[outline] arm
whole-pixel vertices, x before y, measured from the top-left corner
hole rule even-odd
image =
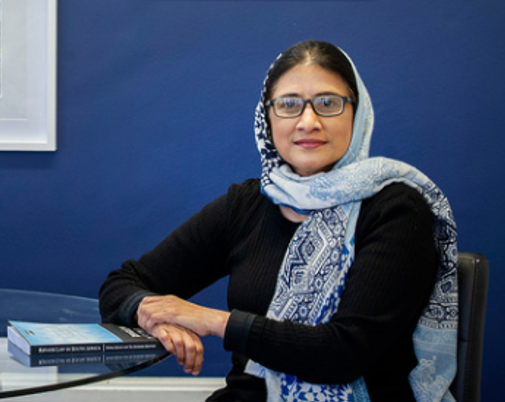
[[[121,268],[111,272],[102,286],[99,293],[100,311],[104,322],[112,322],[131,326],[136,325],[134,317],[138,306],[144,297],[149,296],[172,294],[182,298],[186,299],[225,275],[226,219],[226,197],[224,196],[209,204],[178,228],[151,251],[143,255],[138,261],[132,260],[126,261]]]
[[[224,261],[226,238],[226,197],[221,197],[204,208],[192,217],[151,251],[143,255],[138,261],[130,260],[124,263],[120,269],[111,272],[101,288],[99,296],[101,314],[103,322],[111,322],[131,326],[139,325],[158,338],[169,352],[175,355],[179,364],[183,365],[186,373],[199,374],[203,363],[203,346],[199,336],[195,332],[181,326],[172,324],[166,320],[160,320],[149,325],[136,314],[139,305],[145,300],[171,298],[182,300],[175,296],[159,296],[163,295],[177,295],[181,298],[188,298],[226,274]],[[153,312],[160,306],[147,302]]]
[[[349,273],[346,286],[338,311],[329,323],[314,327],[288,322],[277,322],[258,316],[236,311],[232,312],[225,335],[225,348],[242,354],[272,369],[295,375],[306,381],[320,383],[347,383],[364,375],[375,367],[398,343],[409,339],[433,286],[437,267],[437,259],[432,238],[432,215],[425,203],[415,191],[401,186],[390,186],[373,199],[363,204],[356,234],[356,255],[355,262]]]
[[[132,325],[140,325],[159,336],[166,348],[176,354],[180,363],[185,365],[185,369],[194,373],[199,371],[197,360],[187,356],[194,356],[194,341],[187,343],[181,339],[188,339],[179,330],[206,335],[208,332],[223,337],[228,313],[197,306],[184,300],[224,275],[228,275],[229,244],[240,228],[233,224],[232,216],[236,206],[240,206],[251,215],[250,220],[255,218],[251,205],[258,202],[259,194],[259,181],[252,179],[238,185],[231,186],[227,195],[219,198],[189,220],[150,252],[137,261],[127,261],[122,268],[111,273],[102,287],[100,294],[100,307],[103,320]],[[183,321],[181,313],[169,315],[162,312],[166,307],[165,303],[174,303],[176,300],[184,307],[193,307]],[[202,330],[190,325],[204,321],[213,327],[218,324],[220,329]],[[210,319],[202,318],[202,312],[206,312]],[[164,330],[161,334],[157,331],[161,326]],[[173,320],[174,316],[178,317],[179,321]],[[173,340],[172,331],[177,339]],[[178,322],[185,324],[185,329]]]

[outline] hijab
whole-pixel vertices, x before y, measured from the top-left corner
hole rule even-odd
[[[444,402],[455,401],[448,389],[456,373],[457,329],[458,315],[456,227],[449,202],[440,189],[423,173],[406,163],[382,157],[368,157],[374,121],[374,112],[369,94],[352,60],[342,52],[352,66],[358,91],[359,103],[355,114],[352,137],[348,150],[329,172],[324,172],[302,178],[281,158],[273,143],[268,123],[264,86],[255,113],[255,137],[262,164],[261,189],[275,204],[287,206],[307,216],[291,239],[278,275],[275,292],[266,317],[279,321],[288,320],[313,326],[328,323],[337,310],[347,277],[354,260],[354,237],[361,201],[374,195],[390,184],[400,182],[419,190],[434,214],[434,239],[439,257],[437,280],[428,304],[419,320],[413,338],[415,352],[419,363],[411,373],[409,378],[416,400],[420,402]],[[268,392],[268,402],[291,401],[370,401],[363,377],[350,384],[327,385],[307,383],[293,376],[268,369],[250,360],[246,367],[246,372],[265,379]]]

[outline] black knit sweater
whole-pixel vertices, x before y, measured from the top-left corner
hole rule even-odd
[[[390,185],[378,194],[362,203],[356,230],[355,261],[349,272],[339,308],[330,323],[313,327],[289,322],[277,322],[265,318],[275,287],[277,274],[289,242],[299,225],[285,219],[275,205],[260,193],[259,181],[254,179],[230,187],[228,193],[209,204],[137,261],[129,260],[118,270],[112,271],[100,290],[100,308],[104,321],[133,325],[132,318],[142,297],[148,294],[174,294],[186,299],[225,275],[229,275],[228,304],[232,313],[225,334],[224,347],[232,352],[233,367],[227,378],[227,387],[210,397],[209,401],[245,401],[257,402],[266,400],[265,381],[242,373],[248,357],[269,368],[294,375],[305,381],[316,383],[344,384],[364,376],[372,402],[387,401],[415,402],[408,381],[408,374],[417,363],[412,344],[412,333],[435,282],[437,259],[432,233],[432,214],[419,193],[404,184]]]

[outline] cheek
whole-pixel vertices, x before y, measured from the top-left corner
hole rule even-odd
[[[272,142],[274,146],[279,152],[280,147],[282,151],[283,138],[285,138],[281,135],[282,131],[277,128],[279,127],[272,126],[271,131],[271,136]]]
[[[337,136],[339,136],[342,143],[346,148],[350,145],[352,139],[353,127],[353,123],[352,119],[346,119],[345,121],[341,121],[337,128],[336,126],[333,132],[337,133],[341,133]]]
[[[277,144],[281,145],[282,141],[286,140],[291,132],[294,130],[293,122],[288,119],[282,119],[276,118],[278,119],[270,119],[270,130],[273,142],[277,148]]]
[[[347,128],[346,143],[346,147],[349,147],[352,139],[352,135],[353,129],[352,125]]]

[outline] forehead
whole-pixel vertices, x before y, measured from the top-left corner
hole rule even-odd
[[[311,97],[323,93],[335,93],[339,95],[348,96],[349,92],[346,83],[340,75],[318,65],[297,65],[284,73],[279,79],[273,88],[272,95],[273,98],[290,94],[305,97]]]

